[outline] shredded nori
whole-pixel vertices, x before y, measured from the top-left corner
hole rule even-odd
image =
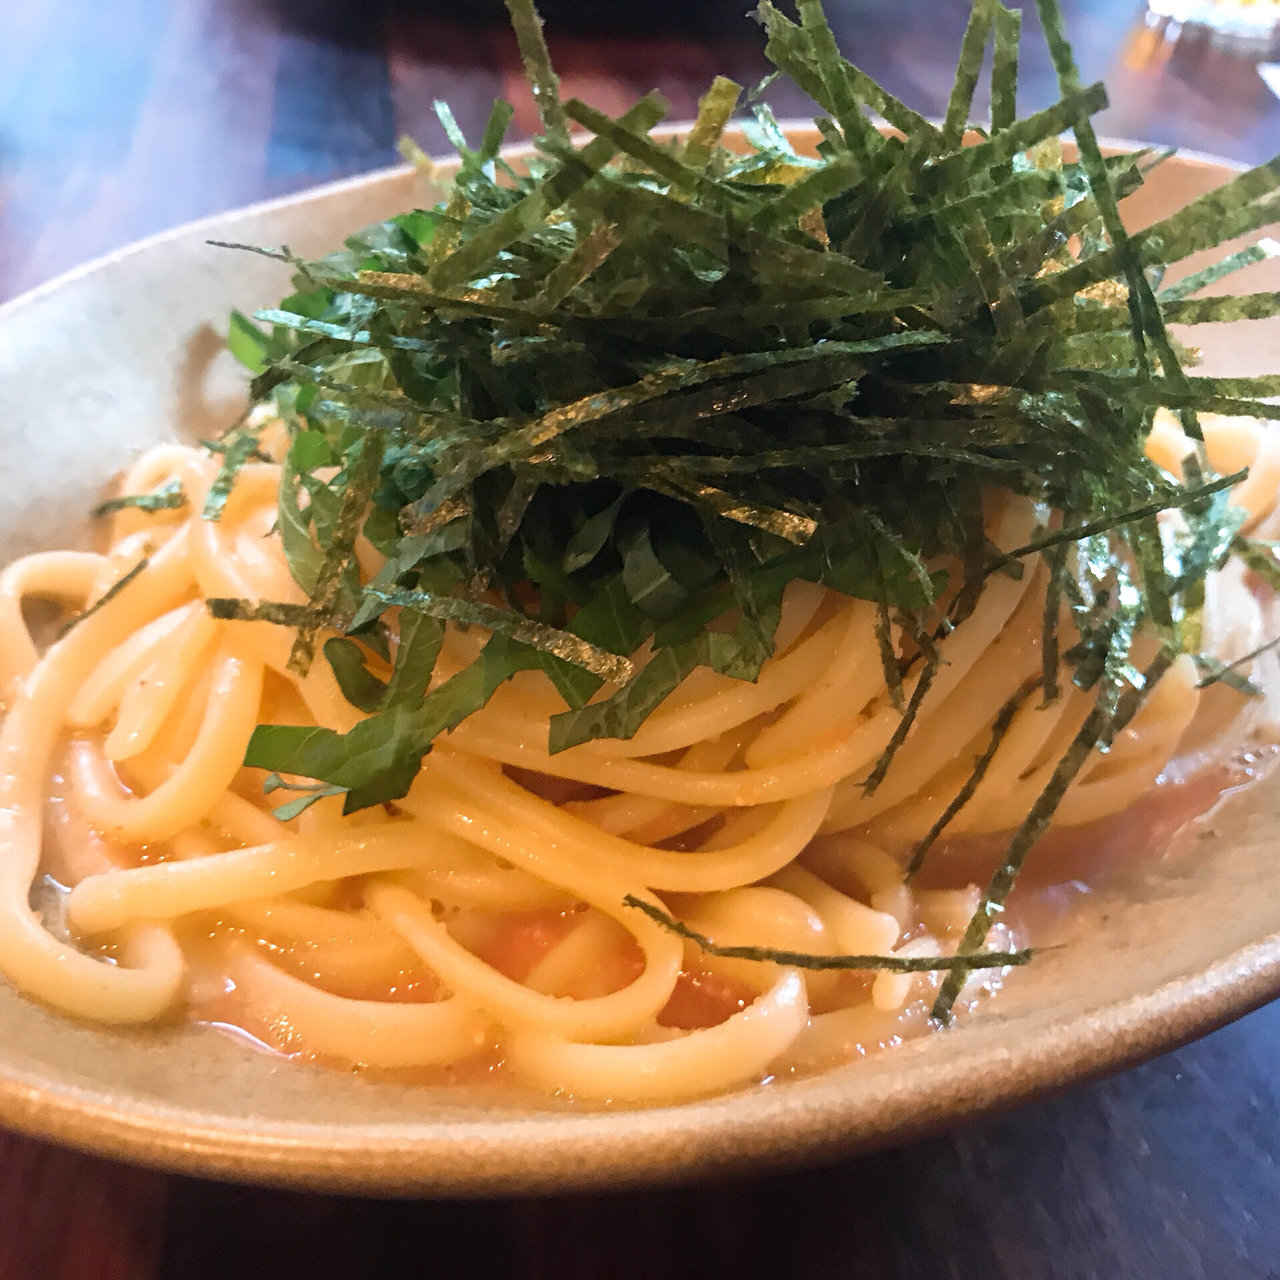
[[[1203,578],[1234,553],[1275,570],[1271,551],[1245,542],[1225,491],[1242,477],[1214,475],[1198,443],[1179,480],[1143,453],[1156,409],[1170,407],[1196,443],[1201,412],[1280,417],[1280,378],[1192,378],[1168,327],[1274,315],[1280,295],[1191,296],[1276,250],[1267,240],[1159,289],[1168,268],[1280,217],[1280,158],[1254,168],[1153,226],[1130,234],[1118,209],[1159,155],[1103,156],[1089,119],[1107,100],[1101,85],[1081,85],[1054,0],[1037,1],[1062,98],[1042,111],[1017,117],[1019,14],[994,0],[974,0],[944,123],[932,124],[842,58],[818,0],[800,0],[796,22],[765,0],[756,9],[770,60],[818,103],[818,153],[800,155],[762,104],[730,148],[723,136],[742,89],[717,78],[684,139],[653,135],[668,107],[654,92],[615,119],[560,93],[532,0],[507,0],[544,131],[518,172],[499,153],[512,111],[500,103],[474,151],[444,107],[439,114],[462,157],[447,200],[367,229],[315,264],[269,249],[296,267],[296,293],[252,321],[233,316],[230,344],[254,373],[253,397],[273,403],[291,431],[280,496],[280,537],[308,607],[210,602],[220,616],[270,618],[298,629],[293,662],[304,668],[320,639],[346,694],[368,715],[348,734],[310,726],[264,726],[252,736],[245,763],[344,792],[347,811],[403,796],[431,744],[520,669],[544,670],[567,704],[550,725],[552,751],[600,736],[628,737],[697,665],[751,681],[772,652],[784,585],[802,578],[875,603],[881,666],[901,720],[864,784],[869,791],[888,773],[937,666],[936,643],[971,610],[988,575],[1047,565],[1041,697],[1052,702],[1064,680],[1094,691],[1097,705],[1010,845],[949,970],[933,1014],[943,1021],[1024,859],[1090,752],[1105,748],[1177,653],[1192,653],[1207,676],[1246,686],[1239,670],[1198,652]],[[981,505],[991,488],[1034,500],[1061,517],[1012,552],[985,543]],[[493,633],[475,664],[427,693],[445,620],[481,623]],[[247,419],[220,444],[225,462],[203,513],[216,520],[258,435]],[[399,637],[388,682],[365,666],[387,620]],[[965,802],[1014,710],[1007,704],[946,820]],[[386,558],[375,581],[361,585],[353,551],[362,537]],[[991,120],[967,120],[989,49]],[[1160,643],[1160,662],[1138,672],[1130,652],[1139,633]],[[652,659],[633,671],[628,659],[648,644]],[[1078,157],[1066,158],[1061,132],[1074,133]]]
[[[653,904],[632,894],[624,896],[624,905],[640,910],[651,919],[699,947],[706,954],[722,958],[739,959],[772,963],[815,971],[865,970],[901,973],[966,972],[977,969],[1014,967],[1028,963],[1034,954],[1030,949],[973,953],[949,957],[884,954],[819,954],[752,945],[729,945],[719,944]]]
[[[150,514],[165,510],[182,509],[188,502],[179,480],[172,480],[150,492],[141,494],[125,494],[103,501],[93,511],[94,518],[99,518],[122,510],[131,509]]]
[[[56,633],[56,639],[61,640],[76,626],[95,614],[117,597],[146,570],[150,562],[149,556],[144,556],[111,585],[100,597],[81,612],[75,615],[62,625]]]

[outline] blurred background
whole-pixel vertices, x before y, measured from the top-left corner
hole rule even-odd
[[[513,131],[527,135],[536,125],[500,0],[111,0],[5,0],[0,5],[0,298],[8,297],[119,244],[195,217],[395,162],[397,137],[407,132],[430,153],[449,149],[431,103],[447,99],[464,131],[476,135],[495,96],[511,96],[520,108]],[[1062,0],[1084,79],[1106,78],[1114,101],[1100,125],[1110,135],[1169,143],[1251,161],[1266,158],[1280,134],[1280,104],[1257,69],[1267,49],[1230,47],[1205,35],[1204,14],[1266,14],[1277,7],[1262,0],[1154,0],[1150,13],[1134,0]],[[548,37],[568,91],[615,112],[655,86],[669,98],[673,119],[689,118],[712,75],[725,72],[749,87],[765,72],[760,30],[745,14],[751,0],[543,0]],[[916,109],[939,114],[945,105],[969,0],[827,0],[829,16],[846,53]],[[1034,5],[1026,6],[1021,100],[1024,111],[1046,105],[1056,96],[1054,78],[1037,38]],[[777,87],[766,95],[780,117],[805,112],[803,96]]]

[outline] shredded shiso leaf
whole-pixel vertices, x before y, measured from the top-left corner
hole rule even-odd
[[[1089,118],[1107,103],[1102,85],[1080,85],[1054,0],[1036,0],[1062,99],[1027,117],[1016,116],[1020,14],[992,0],[974,0],[945,121],[933,125],[841,57],[819,0],[799,0],[796,21],[765,0],[755,9],[772,63],[818,103],[819,153],[800,155],[763,104],[729,147],[723,136],[742,89],[717,78],[684,137],[653,134],[668,108],[655,92],[615,119],[560,93],[531,0],[507,0],[544,129],[519,171],[500,155],[512,108],[500,102],[474,150],[440,107],[461,159],[447,200],[365,230],[316,263],[266,249],[296,267],[295,294],[255,318],[232,317],[231,346],[253,372],[252,399],[273,402],[291,432],[280,492],[279,531],[290,568],[310,604],[213,600],[216,616],[264,619],[297,629],[291,664],[303,671],[321,652],[363,718],[350,732],[274,724],[255,731],[245,761],[298,793],[288,817],[321,795],[344,794],[347,812],[404,796],[434,740],[476,710],[518,670],[544,670],[566,703],[549,725],[552,752],[599,737],[628,738],[696,666],[752,681],[772,652],[784,586],[800,578],[876,603],[881,661],[902,721],[863,785],[871,791],[888,772],[938,664],[937,642],[971,609],[988,576],[1047,565],[1042,679],[1019,695],[1054,700],[1063,678],[1096,695],[1096,706],[1010,845],[942,982],[933,1016],[945,1021],[1022,864],[1084,760],[1108,744],[1178,654],[1192,652],[1205,676],[1247,686],[1236,670],[1197,652],[1204,576],[1235,553],[1276,570],[1271,549],[1244,542],[1226,490],[1242,477],[1212,475],[1200,446],[1174,478],[1143,453],[1156,409],[1171,407],[1195,442],[1200,411],[1280,417],[1280,378],[1192,378],[1167,327],[1275,315],[1278,295],[1190,296],[1276,250],[1267,240],[1161,289],[1169,266],[1280,218],[1280,158],[1251,170],[1144,231],[1127,233],[1117,207],[1161,156],[1102,154]],[[1061,514],[1021,548],[1000,554],[983,536],[982,496],[996,487]],[[482,626],[492,634],[472,666],[429,688],[445,623]],[[216,520],[261,431],[248,416],[217,445],[225,460],[203,515]],[[1014,711],[1006,707],[946,821],[963,807]],[[991,51],[991,123],[967,122],[988,47]],[[363,536],[386,558],[376,579],[362,584],[353,549]],[[1139,671],[1131,648],[1138,633],[1156,640],[1158,656]],[[1073,132],[1079,157],[1068,160],[1058,135]]]

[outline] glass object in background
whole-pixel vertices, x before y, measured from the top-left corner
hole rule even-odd
[[[1280,0],[1148,0],[1146,24],[1166,40],[1173,41],[1182,38],[1201,38],[1225,50],[1262,61],[1280,57]]]

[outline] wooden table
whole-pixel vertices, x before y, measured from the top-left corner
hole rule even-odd
[[[0,1280],[55,1280],[392,1275],[541,1277],[726,1276],[974,1278],[1259,1278],[1280,1275],[1280,1004],[1144,1067],[923,1144],[817,1171],[675,1190],[471,1203],[357,1201],[224,1186],[127,1168],[0,1134]],[[446,147],[431,100],[449,98],[462,128],[475,135],[495,94],[514,96],[520,132],[534,125],[511,42],[489,1],[298,0],[11,0],[0,15],[0,300],[115,246],[188,219],[395,161],[396,136],[407,131],[429,151]],[[1164,44],[1122,0],[1066,0],[1084,77],[1106,76],[1113,96],[1104,131],[1259,161],[1280,141],[1280,105],[1253,68],[1191,40]],[[657,85],[682,118],[715,71],[751,83],[762,70],[757,30],[739,16],[747,0],[650,0],[649,5],[549,3],[551,40],[568,90],[610,109]],[[941,112],[967,7],[963,0],[828,0],[845,49],[895,92],[924,112]],[[1046,105],[1054,95],[1046,57],[1036,54],[1023,70],[1023,108]],[[778,114],[803,111],[800,100],[776,95]]]

